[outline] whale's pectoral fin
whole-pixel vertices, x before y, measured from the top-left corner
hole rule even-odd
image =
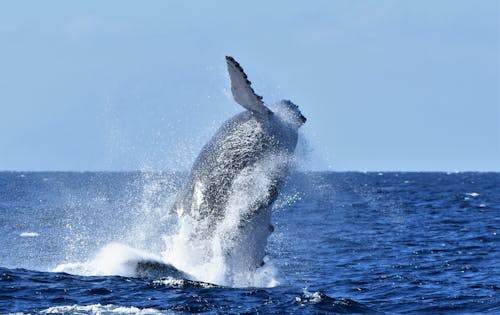
[[[227,65],[230,78],[231,82],[231,91],[236,102],[238,103],[250,111],[262,114],[272,114],[272,111],[264,105],[262,101],[262,97],[256,94],[252,88],[251,83],[248,79],[244,71],[237,61],[233,58],[229,56],[226,56]]]

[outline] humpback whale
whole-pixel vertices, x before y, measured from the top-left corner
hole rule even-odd
[[[181,283],[206,287],[208,283],[236,286],[268,286],[275,283],[272,266],[262,268],[268,238],[274,229],[270,220],[271,208],[287,175],[297,142],[299,127],[307,121],[296,105],[286,99],[271,105],[265,104],[261,96],[255,93],[242,67],[231,57],[226,57],[233,99],[243,107],[244,111],[227,120],[202,149],[195,161],[191,171],[168,213],[157,225],[169,230],[161,236],[165,243],[165,250],[159,257],[118,243],[111,243],[101,249],[92,261],[59,265],[53,271],[81,274],[93,269],[96,274],[118,274],[143,278],[153,278],[171,277],[186,280]]]
[[[195,161],[187,180],[177,196],[173,208],[179,217],[189,218],[194,230],[189,237],[194,241],[205,241],[210,240],[219,244],[221,250],[226,257],[238,256],[239,268],[254,269],[262,266],[268,237],[274,229],[270,221],[270,210],[288,173],[289,165],[297,143],[299,127],[305,123],[306,119],[295,104],[288,100],[283,100],[269,106],[264,103],[262,97],[255,93],[248,78],[240,64],[232,57],[226,56],[227,68],[230,80],[232,96],[245,110],[226,121],[202,149]],[[204,248],[206,256],[212,254],[213,248]],[[201,250],[199,246],[193,250]]]

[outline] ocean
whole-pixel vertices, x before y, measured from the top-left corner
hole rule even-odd
[[[185,173],[111,172],[0,172],[0,314],[180,314],[191,313],[214,314],[333,314],[500,314],[500,173],[423,173],[293,172],[272,209],[273,232],[268,242],[266,263],[262,269],[246,277],[244,282],[212,283],[179,277],[134,277],[126,263],[137,258],[169,259],[162,256],[176,232],[170,213],[176,192],[186,177]],[[206,268],[207,276],[217,269]]]

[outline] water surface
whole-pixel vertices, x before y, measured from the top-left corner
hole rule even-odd
[[[178,174],[90,172],[86,173],[42,172],[1,172],[0,180],[0,313],[136,313],[151,314],[196,312],[207,313],[378,313],[457,313],[500,313],[499,285],[500,281],[500,173],[338,173],[326,172],[293,174],[273,210],[274,233],[269,240],[267,265],[277,283],[271,287],[232,288],[173,278],[143,279],[120,275],[103,275],[111,272],[124,273],[113,263],[131,253],[108,244],[120,244],[154,255],[160,255],[166,245],[163,236],[171,232],[167,212],[185,175]],[[75,264],[76,274],[53,272],[59,267]],[[96,255],[101,251],[117,250],[97,261]]]

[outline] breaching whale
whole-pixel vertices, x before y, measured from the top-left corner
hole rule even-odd
[[[239,268],[254,269],[262,265],[268,237],[273,230],[270,220],[270,210],[287,175],[291,157],[297,145],[298,129],[306,120],[296,105],[288,100],[282,100],[269,107],[263,102],[262,97],[255,93],[243,69],[234,58],[227,56],[226,60],[231,86],[232,96],[245,110],[226,121],[204,147],[196,159],[185,184],[178,194],[173,208],[180,217],[189,217],[194,227],[190,237],[193,241],[214,240],[219,243],[225,256],[238,256]],[[206,254],[210,255],[213,248],[205,248]],[[194,250],[200,250],[199,246]]]
[[[167,246],[161,256],[152,255],[121,244],[111,243],[100,250],[91,262],[58,265],[53,271],[81,274],[93,269],[98,274],[118,274],[143,278],[155,278],[170,277],[187,280],[188,285],[207,287],[206,283],[239,286],[261,286],[260,275],[267,286],[272,285],[274,280],[265,277],[272,274],[272,268],[259,268],[263,262],[267,240],[273,229],[270,220],[270,210],[287,175],[290,162],[297,143],[298,129],[307,120],[291,101],[283,100],[268,107],[254,91],[241,66],[231,57],[226,57],[233,99],[246,109],[225,122],[207,144],[203,147],[173,205],[172,209],[156,227],[165,227],[169,231],[161,236]]]

